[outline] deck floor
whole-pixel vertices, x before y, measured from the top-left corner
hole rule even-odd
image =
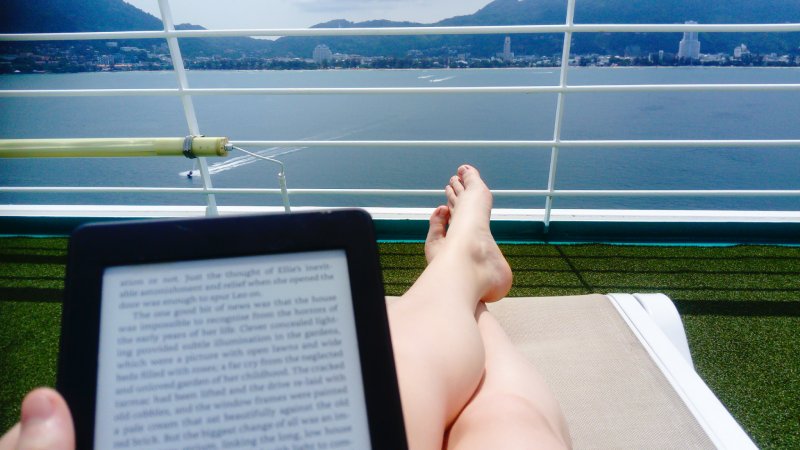
[[[698,372],[761,448],[800,448],[800,305],[800,247],[760,246],[638,246],[593,244],[508,244],[501,246],[511,264],[515,277],[511,296],[529,296],[619,292],[663,292],[674,300],[682,316]],[[54,384],[57,357],[67,240],[63,238],[0,238],[0,429],[9,428],[17,419],[20,399],[31,387]],[[421,243],[382,243],[380,247],[386,291],[388,295],[401,295],[425,267]]]

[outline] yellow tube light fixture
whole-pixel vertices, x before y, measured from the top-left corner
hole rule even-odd
[[[231,146],[226,137],[187,136],[176,138],[89,138],[67,139],[0,139],[0,158],[67,158],[90,157],[140,157],[163,156],[184,156],[188,158],[205,157],[218,157],[227,156]]]

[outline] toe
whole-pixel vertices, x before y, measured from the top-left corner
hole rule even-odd
[[[470,185],[479,183],[484,184],[477,169],[469,165],[461,165],[457,171],[458,177],[461,181],[463,186],[469,187]]]
[[[450,184],[453,188],[454,191],[456,195],[459,195],[465,190],[464,185],[458,176],[453,176],[450,180]]]
[[[445,188],[445,193],[447,200],[447,205],[451,212],[455,205],[456,195],[454,190],[452,186],[448,184]]]
[[[442,205],[435,209],[430,219],[429,228],[424,247],[426,259],[429,264],[436,255],[440,247],[445,241],[447,224],[449,220],[449,207]]]
[[[429,242],[445,237],[447,224],[449,215],[449,210],[447,206],[441,205],[435,209],[429,220],[429,228],[426,241]]]

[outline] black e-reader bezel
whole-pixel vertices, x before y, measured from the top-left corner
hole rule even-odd
[[[345,250],[347,260],[370,436],[373,448],[390,449],[407,447],[392,349],[376,240],[371,217],[362,210],[335,210],[300,213],[169,220],[153,220],[85,225],[74,232],[69,243],[57,381],[57,389],[65,398],[71,410],[75,426],[77,448],[93,449],[98,365],[102,281],[105,268],[120,266],[328,250]]]

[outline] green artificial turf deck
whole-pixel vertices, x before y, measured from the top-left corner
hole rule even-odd
[[[516,275],[510,296],[540,296],[618,292],[663,292],[673,299],[682,315],[697,371],[761,448],[800,448],[800,248],[769,246],[691,247],[593,245],[531,245],[501,245]],[[18,419],[20,399],[34,386],[54,384],[58,345],[66,245],[66,239],[48,238],[0,238],[0,429],[8,428]],[[401,295],[423,270],[425,263],[421,244],[382,243],[380,247],[387,295]]]

